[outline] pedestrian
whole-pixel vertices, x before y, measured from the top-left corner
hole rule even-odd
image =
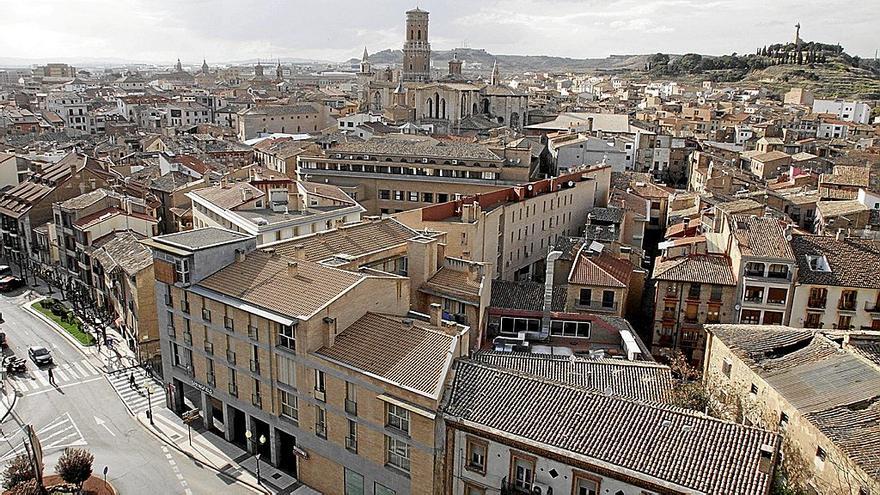
[[[135,379],[133,371],[131,374],[130,372],[129,380],[130,388],[135,388]]]
[[[55,385],[54,375],[53,372],[52,368],[48,368],[48,380],[51,385]]]

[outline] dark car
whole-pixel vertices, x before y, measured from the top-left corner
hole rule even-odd
[[[0,292],[8,292],[18,288],[24,285],[22,279],[14,276],[7,276],[0,278]]]
[[[32,346],[28,348],[28,354],[30,358],[33,362],[39,366],[45,365],[52,364],[53,360],[51,355],[49,351],[44,347],[40,346]]]

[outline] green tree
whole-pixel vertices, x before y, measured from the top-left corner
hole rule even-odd
[[[11,460],[3,472],[3,488],[9,490],[18,485],[34,478],[34,472],[29,457],[25,454],[20,454]]]
[[[81,490],[83,483],[91,477],[92,473],[92,465],[95,457],[89,452],[83,449],[66,448],[55,466],[55,471],[60,475],[63,480],[69,483],[74,484]]]

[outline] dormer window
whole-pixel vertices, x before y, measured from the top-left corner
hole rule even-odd
[[[830,266],[827,259],[824,255],[806,255],[806,259],[811,270],[819,272],[831,272]]]

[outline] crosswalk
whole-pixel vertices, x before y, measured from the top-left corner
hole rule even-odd
[[[80,430],[69,413],[65,413],[54,420],[36,430],[37,435],[45,453],[70,447],[88,445]],[[5,462],[19,454],[24,452],[23,442],[25,434],[21,429],[11,436],[2,438],[0,450],[6,449],[0,455],[0,464]]]
[[[162,399],[162,386],[152,378],[146,375],[141,369],[130,371],[123,371],[108,374],[107,376],[110,383],[127,407],[131,410],[133,414],[138,414],[148,409],[148,402],[147,385],[152,385],[153,388],[152,399],[155,408]],[[137,387],[130,386],[129,377],[133,371],[136,381]]]
[[[102,373],[87,360],[83,360],[72,362],[56,363],[52,369],[55,385],[49,383],[48,368],[35,368],[32,363],[28,363],[29,368],[26,373],[9,374],[9,379],[15,389],[23,395],[39,392],[57,387],[61,388],[99,378]]]

